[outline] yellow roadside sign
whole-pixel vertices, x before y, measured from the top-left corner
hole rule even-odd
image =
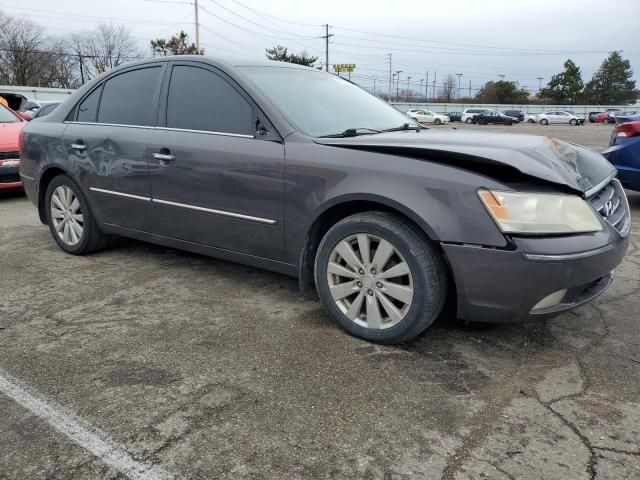
[[[352,72],[355,70],[356,66],[355,64],[335,64],[333,65],[334,71],[335,71],[339,73],[342,72]]]

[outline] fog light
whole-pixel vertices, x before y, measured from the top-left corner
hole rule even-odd
[[[533,308],[533,310],[543,309],[551,307],[558,305],[562,301],[564,297],[567,292],[567,289],[563,289],[554,292],[545,297],[536,304]]]

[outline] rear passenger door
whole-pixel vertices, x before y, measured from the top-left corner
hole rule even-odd
[[[152,231],[154,222],[153,211],[151,206],[147,150],[149,135],[156,121],[159,92],[164,64],[155,64],[131,69],[110,77],[98,85],[81,100],[71,115],[64,136],[64,145],[69,161],[89,195],[100,219],[105,223],[142,231]]]
[[[150,175],[151,191],[158,220],[158,233],[164,236],[224,249],[277,260],[283,258],[284,178],[284,143],[266,117],[242,89],[223,72],[203,63],[175,61],[167,73],[162,91],[159,127],[154,131],[150,147]]]

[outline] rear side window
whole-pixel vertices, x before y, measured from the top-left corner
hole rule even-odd
[[[100,97],[100,93],[103,87],[99,87],[87,96],[79,105],[76,120],[80,122],[95,122],[97,117],[98,105]]]
[[[149,126],[155,124],[155,116],[156,112],[154,99],[155,91],[161,69],[159,66],[130,71],[116,76],[106,81],[104,85],[97,120],[100,123]]]
[[[172,71],[169,87],[167,106],[167,127],[174,128],[249,135],[253,134],[252,124],[253,110],[249,102],[222,77],[208,70],[202,68],[189,66],[175,66]]]

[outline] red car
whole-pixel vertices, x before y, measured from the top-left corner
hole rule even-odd
[[[20,132],[27,122],[17,114],[8,108],[0,104],[0,190],[22,188],[22,182],[18,172],[19,162],[19,142]]]

